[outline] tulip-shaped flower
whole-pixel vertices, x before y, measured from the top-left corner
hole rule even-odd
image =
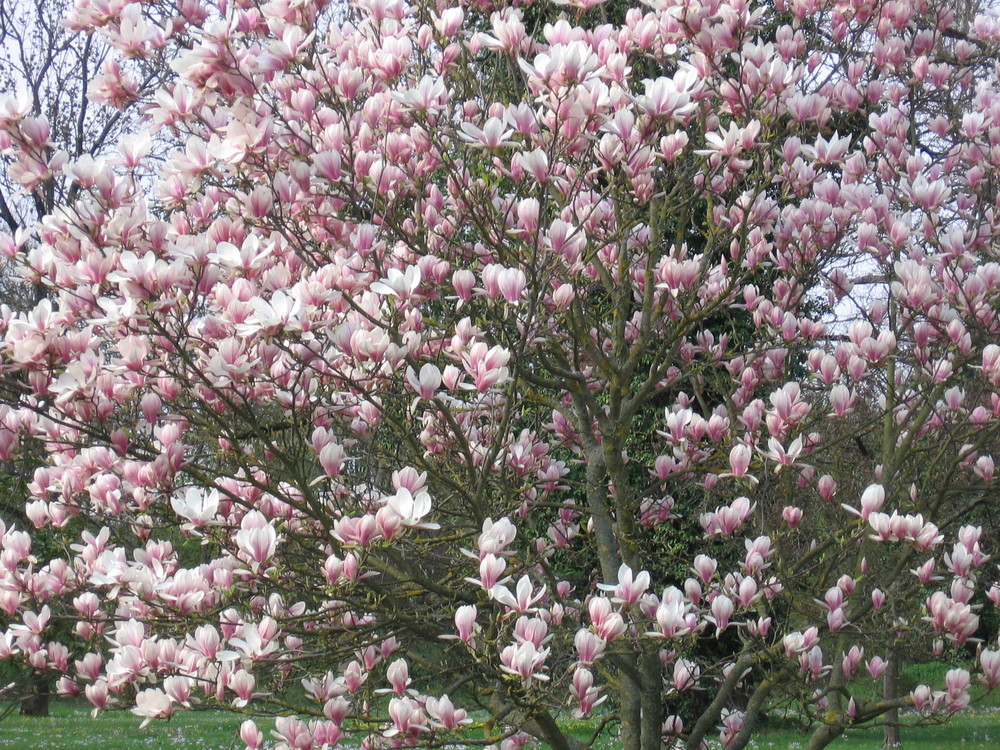
[[[700,676],[700,667],[693,662],[682,658],[675,662],[673,673],[673,685],[680,693],[696,686]]]
[[[278,536],[274,528],[259,511],[254,510],[245,515],[241,523],[241,529],[235,534],[235,540],[242,557],[250,563],[252,568],[256,570],[274,556],[278,540]]]
[[[582,629],[576,632],[574,640],[574,644],[579,657],[580,663],[586,665],[592,664],[604,652],[606,645],[605,640],[589,629]]]
[[[240,738],[246,746],[246,750],[259,750],[263,747],[264,739],[264,735],[258,728],[252,719],[247,719],[240,725]]]
[[[419,375],[414,371],[412,367],[408,367],[406,376],[408,384],[417,393],[419,398],[426,399],[433,399],[442,382],[442,376],[440,370],[435,366],[429,363],[425,363],[420,370]]]
[[[868,486],[862,494],[861,501],[861,509],[857,510],[851,506],[844,504],[842,507],[850,513],[860,516],[866,522],[873,513],[880,510],[885,500],[885,492],[883,486],[879,484],[874,484]]]
[[[202,526],[210,522],[215,518],[219,505],[219,492],[215,489],[209,490],[199,487],[192,487],[187,489],[184,495],[176,495],[171,498],[171,506],[178,515],[190,522],[181,526],[182,529],[190,529]]]
[[[648,572],[642,571],[637,575],[633,574],[632,569],[624,563],[619,567],[617,584],[598,584],[598,588],[605,591],[615,591],[615,596],[611,599],[615,603],[630,607],[639,601],[650,585],[650,576]]]
[[[507,587],[499,584],[490,589],[490,594],[493,599],[510,610],[519,614],[524,614],[535,610],[534,605],[544,597],[546,589],[543,585],[536,593],[528,576],[522,576],[517,583],[515,594],[511,592]]]
[[[735,610],[734,602],[727,596],[721,594],[712,599],[711,609],[712,615],[706,619],[716,625],[716,638],[729,626],[731,618]]]
[[[537,649],[530,641],[506,646],[501,653],[501,669],[509,674],[519,677],[526,682],[533,680],[547,681],[549,677],[539,671],[542,667],[548,654],[548,649]]]
[[[384,732],[385,737],[393,737],[398,735],[407,736],[417,734],[428,729],[425,716],[419,704],[410,697],[397,698],[390,700],[388,712],[393,726]]]
[[[144,718],[140,728],[146,727],[153,719],[169,717],[175,710],[171,698],[159,688],[152,688],[138,692],[135,699],[136,705],[132,710],[133,713]]]
[[[448,637],[455,637],[462,642],[474,646],[474,633],[478,630],[478,626],[476,622],[477,608],[475,605],[463,605],[457,609],[454,618],[457,632],[457,636],[445,636]]]
[[[434,725],[448,731],[473,722],[464,709],[456,708],[446,693],[439,698],[428,697],[425,704],[426,710]]]
[[[1000,683],[1000,650],[992,650],[984,649],[980,654],[979,660],[983,671],[981,680],[988,690],[994,690]]]
[[[879,679],[884,672],[888,665],[888,663],[880,656],[876,655],[866,662],[866,668],[872,679]]]
[[[611,601],[604,597],[593,597],[588,603],[588,610],[595,633],[605,642],[609,642],[625,631],[626,625],[621,615],[613,610]]]
[[[577,702],[577,707],[573,712],[575,717],[579,719],[590,714],[593,708],[605,701],[608,697],[600,695],[600,691],[594,686],[594,678],[590,670],[580,667],[575,670],[570,688],[571,694]]]
[[[436,523],[426,522],[422,520],[431,510],[432,503],[430,495],[425,491],[418,492],[415,496],[406,487],[400,487],[395,494],[384,499],[385,506],[395,512],[399,517],[403,525],[408,527],[433,530],[441,527]]]
[[[479,569],[480,579],[465,579],[470,582],[480,586],[491,593],[498,585],[507,566],[506,561],[502,558],[489,553],[480,562]]]

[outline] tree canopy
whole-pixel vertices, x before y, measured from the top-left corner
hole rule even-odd
[[[978,641],[981,607],[999,603],[985,530],[1000,412],[1000,94],[997,77],[1000,19],[987,13],[968,20],[939,3],[860,0],[742,0],[532,3],[281,0],[76,0],[65,27],[112,54],[87,84],[93,105],[140,111],[111,149],[76,150],[21,90],[0,100],[0,147],[21,198],[57,194],[31,230],[0,235],[0,250],[38,292],[31,310],[1,309],[0,459],[30,448],[36,462],[22,524],[0,523],[0,657],[58,677],[58,691],[153,720],[208,707],[247,713],[241,741],[258,750],[270,725],[281,748],[474,745],[580,747],[561,719],[600,714],[625,748],[700,747],[710,736],[742,749],[773,707],[793,707],[812,727],[810,750],[872,722],[934,722],[969,705],[972,681],[1000,685],[1000,650],[979,645],[976,675],[956,667],[942,684],[897,691],[898,652],[909,642],[933,652]],[[856,689],[887,676],[883,699]]]

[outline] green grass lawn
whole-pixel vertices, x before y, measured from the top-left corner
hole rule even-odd
[[[961,750],[965,748],[980,750],[1000,750],[1000,714],[994,709],[978,710],[970,709],[946,725],[908,729],[902,730],[902,750]],[[790,729],[763,733],[750,744],[756,750],[804,750],[809,738]],[[874,728],[850,733],[833,742],[829,747],[835,750],[878,750],[882,745],[882,728]]]
[[[168,722],[155,722],[140,730],[141,719],[127,712],[105,712],[92,720],[88,705],[81,702],[53,701],[53,715],[47,718],[28,718],[13,714],[0,722],[0,747],[21,750],[242,750],[243,746],[236,735],[243,717],[217,712],[183,712]],[[966,711],[948,725],[907,730],[903,732],[903,750],[1000,750],[1000,711],[994,708]],[[777,729],[759,734],[749,745],[754,750],[804,750],[808,739],[791,729]],[[833,743],[834,750],[877,750],[881,745],[881,730],[874,729],[852,734]],[[616,747],[615,739],[608,737],[599,743],[600,748],[610,750]],[[587,728],[581,725],[576,735],[582,737]],[[259,723],[267,733],[268,720]]]
[[[220,712],[184,712],[169,721],[154,722],[140,730],[142,719],[128,712],[116,711],[103,712],[95,719],[91,717],[89,704],[81,702],[53,701],[51,717],[23,717],[15,713],[0,722],[0,747],[15,750],[242,750],[245,746],[238,740],[238,728],[244,717]]]

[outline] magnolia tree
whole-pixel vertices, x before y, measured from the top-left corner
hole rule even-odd
[[[241,741],[257,750],[269,731],[282,748],[472,745],[580,747],[562,719],[588,716],[628,748],[746,746],[768,709],[792,706],[812,727],[813,750],[857,726],[940,721],[1000,682],[1000,651],[980,645],[974,671],[950,670],[945,683],[870,700],[872,680],[895,674],[900,643],[974,642],[980,606],[1000,601],[976,510],[992,489],[1000,400],[1000,284],[998,20],[982,15],[964,29],[938,2],[656,1],[632,9],[586,0],[558,6],[361,1],[349,9],[316,1],[77,2],[67,26],[104,39],[125,61],[162,56],[175,74],[144,112],[152,138],[128,136],[112,158],[66,160],[77,195],[39,222],[37,247],[3,237],[0,248],[50,293],[29,313],[3,316],[3,456],[30,440],[45,447],[24,515],[63,543],[63,555],[33,555],[31,529],[0,526],[0,656],[58,675],[58,691],[152,720],[207,707],[247,713]],[[2,109],[0,137],[26,191],[48,178],[56,144],[41,121],[10,100]],[[111,66],[92,84],[108,102],[122,82]],[[181,144],[165,161],[149,156],[150,143]],[[693,523],[705,537],[697,547],[675,543]],[[690,549],[689,560],[665,559],[665,549]]]
[[[111,60],[113,48],[97,36],[80,34],[64,27],[62,19],[72,6],[70,0],[27,2],[0,0],[0,49],[6,63],[0,69],[0,90],[6,95],[0,103],[0,118],[11,116],[21,119],[22,127],[0,131],[0,148],[12,158],[0,158],[0,227],[25,249],[38,245],[37,222],[60,206],[74,203],[81,189],[71,170],[62,170],[70,160],[82,162],[115,152],[119,138],[137,128],[141,102],[152,94],[157,82],[168,72],[163,55],[149,54],[143,59]],[[37,441],[28,441],[15,457],[5,457],[0,468],[3,486],[0,490],[0,521],[23,523],[24,489],[42,452]],[[11,259],[0,259],[0,301],[19,311],[29,310],[50,292],[40,280],[28,285],[19,278]],[[0,669],[0,683],[15,679],[34,683],[34,699],[19,701],[22,713],[47,713],[49,680],[33,669],[14,670],[8,665]],[[34,539],[36,557],[51,552],[45,532]],[[118,78],[117,86],[102,88],[99,72]],[[162,150],[169,140],[160,138]]]

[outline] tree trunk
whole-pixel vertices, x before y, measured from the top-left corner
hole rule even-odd
[[[532,715],[536,726],[536,732],[528,731],[544,739],[553,750],[584,750],[585,745],[562,731],[552,716],[545,710]]]
[[[887,701],[894,701],[898,698],[899,680],[899,655],[891,640],[887,648],[887,665],[883,677],[883,698]],[[887,748],[897,748],[901,746],[900,731],[898,723],[899,719],[899,713],[897,708],[893,708],[885,713],[883,740],[883,746]]]
[[[822,724],[811,736],[807,750],[822,750],[832,742],[843,734],[844,728],[843,724],[840,723]]]
[[[849,722],[845,721],[843,694],[846,678],[843,671],[840,667],[845,651],[845,636],[841,633],[837,639],[837,646],[833,662],[834,666],[830,678],[827,695],[828,704],[827,711],[824,721],[811,735],[807,750],[821,750],[842,735]]]
[[[662,677],[662,669],[657,652],[642,654],[639,659],[639,664],[641,684],[641,717],[642,739],[641,746],[643,750],[659,750],[662,743],[662,727],[664,716]]]
[[[49,716],[49,681],[47,676],[44,672],[35,670],[28,682],[28,694],[22,701],[20,707],[20,714],[26,716],[40,716],[45,717]]]
[[[711,731],[718,725],[722,711],[730,700],[733,692],[744,671],[755,662],[751,656],[744,654],[737,661],[719,686],[711,702],[698,718],[689,736],[686,744],[687,750],[697,750],[702,747],[706,736]]]
[[[623,750],[641,750],[642,736],[641,705],[640,687],[626,674],[621,674],[619,694],[620,700],[620,716],[621,724],[620,743]]]
[[[730,744],[729,750],[743,750],[750,742],[759,724],[767,698],[776,683],[777,678],[767,675],[754,690],[749,700],[744,717],[744,725]],[[787,664],[781,672],[788,671]]]

